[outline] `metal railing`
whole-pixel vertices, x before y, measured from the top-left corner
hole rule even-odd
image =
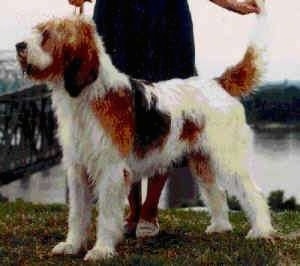
[[[6,184],[23,177],[34,173],[38,171],[47,169],[60,162],[61,157],[61,150],[55,136],[56,132],[56,123],[51,106],[51,101],[50,92],[45,85],[39,85],[20,91],[0,96],[0,185]]]

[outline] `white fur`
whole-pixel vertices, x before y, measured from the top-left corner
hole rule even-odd
[[[39,68],[40,70],[44,70],[47,67],[52,64],[52,59],[51,55],[45,52],[41,47],[42,36],[41,35],[38,31],[34,31],[32,35],[29,39],[26,40],[27,46],[27,62],[28,64],[32,64]]]
[[[90,103],[92,99],[102,97],[111,89],[117,89],[125,86],[130,88],[128,77],[117,70],[112,64],[99,37],[95,36],[99,48],[100,72],[96,81],[85,89],[77,98],[71,98],[60,83],[53,84],[53,103],[58,120],[59,128],[58,133],[64,152],[64,164],[68,172],[68,179],[70,194],[69,232],[66,241],[58,244],[52,251],[56,254],[76,254],[86,241],[86,232],[90,222],[91,196],[89,186],[91,179],[95,186],[94,192],[99,198],[98,202],[99,212],[96,243],[92,250],[87,253],[85,260],[95,260],[113,255],[115,251],[115,246],[122,236],[122,220],[125,196],[128,190],[124,181],[123,170],[127,169],[134,181],[143,176],[150,177],[156,172],[165,172],[172,163],[193,152],[200,152],[209,156],[210,161],[215,179],[212,183],[207,182],[195,173],[195,177],[199,179],[203,195],[212,215],[211,225],[207,228],[207,232],[218,232],[231,230],[223,187],[236,195],[240,201],[252,226],[249,237],[269,237],[273,230],[267,205],[261,194],[251,179],[252,145],[252,133],[246,122],[243,107],[239,101],[231,96],[214,80],[204,80],[199,77],[194,77],[184,80],[175,79],[154,84],[154,88],[146,85],[146,94],[153,93],[158,97],[158,109],[169,114],[171,118],[171,129],[163,148],[152,150],[141,160],[132,152],[125,158],[121,156],[118,150],[91,110]],[[186,117],[199,125],[203,126],[203,130],[193,145],[179,140]],[[43,62],[47,61],[47,55],[36,49]],[[38,61],[35,55],[29,54],[40,67],[46,65]]]
[[[255,49],[257,58],[256,59],[256,66],[260,73],[265,73],[265,70],[268,62],[267,57],[268,59],[268,49],[267,49],[269,41],[269,31],[268,18],[265,5],[264,4],[264,0],[256,0],[256,2],[259,7],[261,11],[260,15],[257,16],[256,26],[255,26],[250,38],[249,46],[253,47]],[[262,81],[258,80],[258,83]],[[258,85],[260,84],[256,84],[256,86]]]
[[[122,169],[130,171],[135,181],[142,176],[151,177],[156,171],[165,172],[171,163],[181,158],[182,155],[193,151],[200,151],[209,155],[216,175],[216,184],[202,184],[202,193],[211,211],[212,221],[206,232],[218,232],[232,229],[228,218],[226,202],[224,194],[219,187],[223,187],[236,195],[240,201],[252,225],[249,237],[268,237],[273,231],[267,206],[262,196],[253,183],[250,177],[252,134],[246,123],[243,108],[239,101],[229,95],[214,81],[204,81],[197,77],[185,80],[173,80],[155,84],[156,88],[155,93],[159,99],[159,108],[171,114],[171,132],[162,150],[153,150],[143,159],[137,159],[133,153],[125,159],[121,157],[117,149],[99,123],[88,106],[91,95],[97,87],[97,81],[76,99],[70,98],[63,89],[53,89],[53,101],[59,124],[59,135],[64,151],[64,163],[67,169],[74,168],[78,165],[83,167],[96,184],[96,192],[99,198],[99,213],[97,239],[95,247],[87,254],[86,259],[93,260],[109,256],[114,253],[114,247],[121,237],[123,208],[126,191]],[[81,176],[79,172],[68,171],[68,176],[70,192],[70,217],[76,212],[80,222],[75,219],[69,218],[69,233],[63,248],[61,244],[52,251],[56,253],[78,253],[78,247],[83,245],[85,239],[81,239],[82,233],[86,227],[89,210],[83,215],[79,215],[82,201],[86,209],[90,208],[90,203],[85,200],[84,193],[77,186],[86,185],[79,182]],[[204,126],[201,136],[193,146],[179,140],[184,121],[182,115],[184,111],[184,116]],[[68,250],[71,244],[72,250]]]

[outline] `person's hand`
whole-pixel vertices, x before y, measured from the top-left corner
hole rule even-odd
[[[92,2],[92,0],[68,0],[68,2],[72,5],[77,7],[81,7],[84,3],[85,2]]]
[[[259,8],[254,0],[247,0],[243,2],[238,2],[237,0],[233,0],[235,1],[232,1],[232,10],[238,13],[243,15],[253,13],[259,14],[260,13],[260,9]]]

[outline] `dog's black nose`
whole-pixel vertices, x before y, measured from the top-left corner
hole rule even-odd
[[[26,49],[27,48],[27,44],[24,42],[20,42],[16,44],[16,49],[18,52]]]

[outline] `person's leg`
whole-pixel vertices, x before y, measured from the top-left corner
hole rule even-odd
[[[142,199],[141,192],[141,182],[139,181],[140,182],[132,183],[130,191],[128,196],[129,208],[129,213],[126,219],[125,220],[124,230],[126,235],[131,236],[135,234],[136,227],[140,217],[141,209],[141,203]]]
[[[142,207],[139,221],[136,230],[136,237],[145,237],[157,235],[159,231],[158,214],[158,205],[160,196],[168,176],[167,174],[158,174],[158,173],[149,179],[148,178],[147,194],[146,199]]]

